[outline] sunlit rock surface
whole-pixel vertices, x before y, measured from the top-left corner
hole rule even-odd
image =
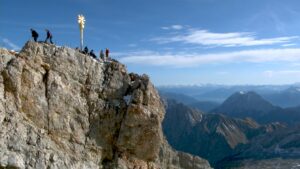
[[[58,169],[65,168],[86,169],[90,168],[151,169],[191,169],[210,168],[208,162],[198,157],[172,150],[163,137],[161,125],[165,111],[156,90],[146,75],[128,74],[125,66],[117,62],[105,63],[100,63],[88,56],[82,54],[74,49],[41,43],[28,42],[18,54],[10,52],[4,49],[0,49],[0,70],[1,74],[0,79],[0,168],[37,168]]]

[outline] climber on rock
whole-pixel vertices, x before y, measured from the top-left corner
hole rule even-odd
[[[37,41],[37,39],[39,35],[38,34],[35,30],[31,28],[30,31],[31,29],[32,38],[33,38],[36,43]]]
[[[91,56],[95,59],[97,59],[97,56],[95,55],[93,50],[91,50],[89,54]]]
[[[51,32],[47,29],[46,28],[46,33],[47,33],[45,42],[46,44],[49,38],[51,44],[53,44],[52,40],[52,36]]]

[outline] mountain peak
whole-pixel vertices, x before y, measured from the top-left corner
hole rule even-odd
[[[242,91],[238,92],[237,92],[228,97],[229,98],[225,100],[222,105],[227,105],[234,106],[231,104],[236,104],[236,106],[242,106],[250,107],[255,109],[255,104],[263,105],[269,107],[273,106],[273,105],[264,99],[258,94],[252,91],[246,91],[248,92]],[[257,107],[258,109],[261,107]]]
[[[210,168],[206,160],[183,153],[176,152],[169,147],[163,136],[161,125],[164,115],[164,108],[157,91],[146,75],[129,74],[123,64],[115,61],[106,63],[100,62],[74,49],[43,43],[28,42],[18,54],[11,53],[4,49],[0,49],[1,60],[0,69],[1,74],[0,81],[0,168],[105,168],[154,168],[191,168],[198,166],[197,168]]]
[[[255,117],[264,115],[265,114],[278,108],[274,106],[259,95],[256,93],[252,91],[244,92],[245,91],[241,91],[233,94],[229,97],[218,107],[211,112],[221,113],[234,117],[242,118],[251,117],[255,119],[257,119]]]
[[[239,94],[242,95],[246,94],[246,92],[242,91],[240,91]]]
[[[238,95],[244,95],[253,96],[260,97],[260,95],[253,91],[240,91],[233,94],[234,96],[235,94]]]
[[[168,105],[166,111],[167,112],[163,122],[163,126],[164,132],[171,145],[180,150],[184,150],[193,154],[197,154],[202,156],[208,159],[213,164],[217,161],[223,158],[226,154],[230,154],[239,144],[245,144],[249,142],[247,134],[256,132],[260,126],[254,121],[250,119],[243,120],[239,119],[231,118],[221,114],[205,114],[194,110],[183,104],[177,103],[168,99]]]

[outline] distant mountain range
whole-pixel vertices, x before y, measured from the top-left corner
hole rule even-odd
[[[162,91],[159,91],[160,97],[163,99],[171,99],[184,104],[187,105],[192,104],[198,102],[200,101],[195,98],[191,96],[179,93],[175,93]]]
[[[241,145],[235,149],[235,154],[229,156],[218,162],[218,164],[214,167],[219,168],[233,168],[238,166],[242,166],[246,168],[266,168],[266,166],[269,168],[299,168],[300,158],[300,127],[296,127],[288,129],[287,128],[275,130],[276,131],[260,135],[251,140],[248,144]],[[280,161],[281,165],[278,165],[278,161]],[[285,160],[286,162],[281,162]]]
[[[244,118],[248,117],[252,118],[258,122],[263,124],[273,122],[279,122],[286,123],[290,125],[294,125],[300,122],[300,111],[297,107],[293,108],[283,108],[273,105],[269,102],[256,93],[254,92],[237,92],[232,95],[227,99],[218,107],[212,110],[211,113],[219,113],[224,114],[230,117],[240,118]]]
[[[287,128],[285,126],[279,123],[274,123],[266,125],[261,125],[250,119],[241,120],[241,119],[231,118],[221,114],[206,114],[191,108],[181,103],[179,103],[173,100],[166,100],[166,114],[163,123],[163,130],[169,143],[176,149],[200,156],[208,159],[213,166],[218,164],[218,162],[225,158],[233,156],[237,153],[237,148],[242,145],[246,145],[252,142],[256,137],[279,130]]]
[[[212,110],[220,105],[219,103],[211,101],[199,101],[195,102],[187,105],[190,106],[192,108],[194,108],[204,112],[208,112],[212,111]]]
[[[216,102],[210,101],[200,101],[190,96],[178,93],[165,92],[161,91],[160,94],[161,98],[164,99],[171,99],[189,106],[193,108],[195,108],[201,111],[205,112],[209,112],[221,104]]]
[[[300,106],[300,84],[282,85],[236,85],[232,86],[226,85],[211,85],[207,85],[193,86],[164,86],[158,87],[159,91],[162,92],[174,93],[183,94],[191,97],[200,101],[210,101],[214,102],[221,103],[227,99],[231,94],[241,91],[253,91],[257,93],[265,99],[274,105],[279,106],[284,108],[289,107],[293,107]]]
[[[274,106],[270,103],[254,92],[241,92],[243,91],[235,93],[229,97],[218,107],[211,111],[212,112],[217,113],[221,113],[229,116],[232,117],[242,118],[251,117],[257,120],[258,119],[262,116],[267,115],[270,111],[275,111],[280,108]]]
[[[291,107],[285,108],[275,105],[265,98],[266,97],[261,96],[255,92],[251,92],[241,91],[234,93],[230,96],[221,104],[216,102],[210,101],[200,101],[191,96],[186,95],[179,93],[175,93],[160,91],[161,98],[166,99],[171,99],[184,104],[192,108],[197,109],[202,112],[219,113],[225,114],[231,117],[241,118],[250,117],[254,119],[260,123],[265,123],[277,121],[284,122],[288,124],[292,124],[300,122],[300,106]],[[282,96],[282,100],[284,100],[291,105],[296,105],[296,101],[300,100],[296,98],[299,92],[297,87],[289,88],[281,92],[277,92],[272,94],[272,98],[270,92],[268,97],[279,100],[280,96],[284,95],[285,97]],[[290,98],[286,100],[285,98]],[[287,97],[288,95],[291,97]]]
[[[241,118],[250,117],[261,123],[267,123],[277,121],[289,124],[300,123],[300,88],[298,83],[293,85],[282,85],[280,86],[270,85],[252,86],[254,85],[236,86],[214,85],[192,86],[163,87],[159,90],[162,97],[172,99],[184,104],[192,108],[195,108],[203,112],[223,113],[231,117]],[[252,92],[245,92],[245,89],[253,89]],[[216,102],[211,100],[223,100],[223,102]],[[180,92],[186,92],[189,94],[184,94]],[[241,95],[244,91],[245,95]],[[203,98],[199,98],[200,94]]]
[[[290,87],[282,91],[271,93],[266,93],[261,95],[267,100],[271,102],[272,104],[280,106],[285,108],[288,107],[300,106],[300,87]]]
[[[217,168],[226,168],[229,166],[249,162],[244,160],[258,158],[255,160],[261,160],[280,157],[285,158],[300,158],[299,150],[300,144],[299,137],[300,127],[297,131],[294,127],[287,126],[283,123],[290,124],[296,124],[300,119],[300,107],[288,108],[284,109],[273,105],[255,92],[237,92],[232,95],[222,104],[210,112],[218,112],[218,114],[212,113],[205,113],[172,99],[165,98],[166,108],[166,114],[163,123],[163,130],[170,144],[176,149],[194,154],[208,159],[213,166]],[[285,155],[289,152],[292,152],[292,155]],[[273,165],[273,160],[267,161]],[[260,124],[251,119],[256,119]]]

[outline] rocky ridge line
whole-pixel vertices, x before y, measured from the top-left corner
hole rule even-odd
[[[0,168],[45,168],[49,169],[62,168],[109,168],[132,169],[136,168],[145,169],[177,169],[182,168],[187,169],[210,168],[208,162],[198,157],[172,150],[164,138],[161,126],[165,111],[156,90],[146,75],[128,74],[124,65],[114,62],[107,64],[100,63],[74,49],[41,43],[28,42],[17,55],[4,49],[0,49],[0,70],[1,74],[0,79]]]

